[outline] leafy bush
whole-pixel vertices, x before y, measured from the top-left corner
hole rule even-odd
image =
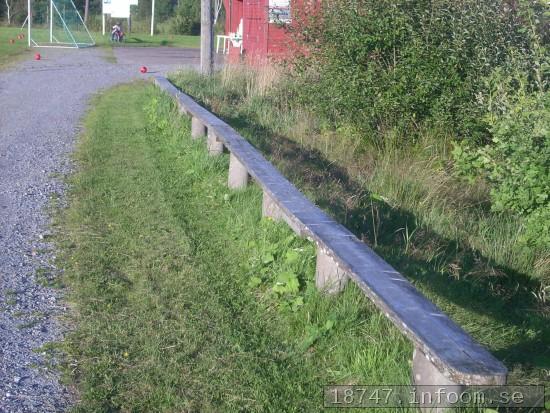
[[[367,139],[406,145],[426,130],[436,131],[435,135],[452,136],[455,142],[454,156],[457,171],[473,181],[481,177],[489,183],[492,209],[497,212],[506,211],[525,216],[525,239],[530,245],[550,247],[550,236],[540,236],[541,229],[548,224],[550,187],[550,100],[548,93],[550,62],[547,45],[550,38],[549,3],[539,0],[435,0],[325,0],[320,7],[298,16],[294,31],[296,40],[302,45],[303,54],[294,61],[294,79],[299,87],[289,89],[299,103],[311,109],[335,126],[353,127]]]
[[[296,78],[303,84],[297,91],[299,99],[337,125],[352,125],[370,135],[383,136],[386,131],[396,128],[411,133],[423,124],[451,130],[460,136],[474,137],[479,141],[487,137],[487,126],[482,120],[486,108],[477,102],[476,95],[483,90],[483,77],[489,75],[494,68],[507,62],[509,49],[528,50],[530,40],[523,29],[521,16],[514,5],[498,0],[443,0],[435,2],[424,0],[333,0],[325,2],[313,16],[299,17],[295,30],[297,40],[306,51],[296,63]]]
[[[485,119],[490,127],[491,141],[482,147],[472,147],[467,144],[456,145],[453,154],[456,160],[456,167],[460,174],[472,178],[481,175],[492,184],[491,189],[492,209],[496,211],[510,211],[528,216],[526,238],[531,245],[550,246],[550,231],[543,232],[543,228],[548,226],[550,212],[550,93],[544,90],[531,93],[527,91],[528,80],[503,75],[498,70],[492,79],[494,91],[489,105],[492,110]]]
[[[550,206],[548,203],[533,211],[526,219],[526,227],[524,240],[528,245],[540,248],[541,249],[547,249],[550,245]]]
[[[190,35],[196,35],[200,33],[200,2],[193,0],[181,0],[178,7],[175,10],[175,15],[169,19],[168,24],[170,28],[170,32],[175,34]]]
[[[269,302],[273,303],[282,310],[295,312],[303,305],[308,291],[314,289],[312,281],[307,275],[314,273],[314,263],[315,253],[311,245],[304,246],[294,234],[273,242],[268,235],[273,234],[277,224],[268,219],[261,222],[260,227],[266,233],[261,242],[249,241],[249,248],[254,252],[248,265],[250,276],[249,287],[261,292],[260,295]]]

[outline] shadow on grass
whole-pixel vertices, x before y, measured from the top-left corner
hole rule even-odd
[[[317,204],[368,244],[426,295],[511,369],[519,367],[520,382],[540,383],[542,369],[550,369],[550,324],[546,316],[548,308],[544,309],[531,292],[538,290],[540,283],[529,276],[495,264],[477,251],[445,238],[425,227],[417,225],[417,218],[408,211],[391,207],[351,178],[344,169],[325,158],[321,152],[305,148],[293,141],[255,123],[247,117],[236,112],[225,119],[280,169],[283,174]],[[405,227],[411,233],[415,230],[413,242],[406,242]]]
[[[134,46],[148,47],[149,46],[153,47],[158,46],[165,46],[169,47],[171,46],[175,46],[175,42],[169,40],[163,39],[159,41],[155,39],[151,41],[147,41],[137,37],[126,37],[125,41],[119,42],[111,42],[111,45],[115,47]]]

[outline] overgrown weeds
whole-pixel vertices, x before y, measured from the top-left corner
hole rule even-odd
[[[237,67],[217,74],[209,79],[192,72],[178,72],[170,78],[182,89],[193,96],[231,124],[278,166],[286,176],[298,186],[314,201],[372,246],[466,329],[479,333],[485,329],[503,329],[499,345],[483,333],[475,337],[488,345],[515,370],[514,376],[536,382],[550,362],[547,345],[550,335],[547,325],[549,304],[542,291],[548,283],[548,257],[545,253],[524,247],[521,237],[524,232],[524,220],[512,214],[492,212],[488,185],[480,179],[471,184],[455,178],[450,152],[452,137],[432,129],[423,130],[412,145],[401,146],[398,134],[375,144],[359,143],[358,133],[351,128],[333,129],[313,113],[283,96],[288,84],[284,75],[277,77],[268,94],[255,87],[255,68]],[[521,354],[525,346],[532,346],[532,357]],[[537,331],[536,338],[525,341],[529,331]],[[487,324],[486,316],[494,320]]]
[[[509,213],[492,213],[490,209],[489,188],[481,179],[470,183],[455,178],[451,160],[452,138],[432,129],[424,130],[413,145],[400,145],[399,136],[389,136],[380,144],[365,145],[352,129],[341,128],[332,130],[310,111],[278,97],[285,89],[286,84],[284,80],[270,87],[271,93],[265,94],[266,87],[255,82],[256,69],[240,67],[227,69],[208,80],[192,72],[180,72],[171,78],[186,91],[201,101],[242,131],[252,142],[282,163],[293,161],[283,159],[274,147],[295,144],[307,151],[317,153],[338,167],[361,188],[359,193],[347,195],[357,202],[361,197],[361,193],[370,192],[381,195],[390,207],[408,211],[415,215],[417,224],[425,226],[441,236],[477,251],[493,263],[543,280],[550,276],[539,264],[547,258],[547,252],[524,248],[520,241],[525,225],[524,220]],[[259,73],[274,70],[262,68]],[[263,73],[256,76],[265,78]]]
[[[111,90],[95,100],[76,154],[79,170],[71,180],[69,207],[59,215],[57,240],[73,310],[71,320],[75,328],[64,344],[68,374],[81,392],[77,411],[204,411],[311,412],[320,410],[322,386],[331,383],[409,383],[411,346],[355,286],[351,286],[338,298],[323,297],[312,286],[315,253],[312,244],[296,237],[285,225],[261,218],[261,191],[253,185],[242,191],[227,190],[227,156],[209,157],[201,141],[191,141],[188,121],[182,120],[170,99],[144,84],[136,83]]]

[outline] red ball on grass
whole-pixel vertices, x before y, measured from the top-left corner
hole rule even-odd
[[[142,66],[141,68],[140,66],[140,72],[143,73],[147,73],[148,70],[146,66]]]
[[[36,53],[34,58],[36,59],[34,60],[41,60],[41,56],[40,53]]]

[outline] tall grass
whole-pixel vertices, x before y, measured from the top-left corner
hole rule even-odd
[[[302,147],[318,151],[331,162],[341,167],[366,190],[382,195],[391,207],[405,210],[414,214],[418,225],[424,225],[443,237],[460,243],[477,251],[495,264],[550,282],[550,269],[546,264],[550,258],[550,251],[540,253],[523,247],[518,241],[523,231],[523,219],[509,214],[497,214],[489,211],[488,189],[481,181],[470,183],[457,180],[454,176],[450,164],[450,137],[442,136],[439,130],[425,130],[415,143],[402,146],[400,137],[389,134],[382,145],[350,129],[330,130],[310,111],[293,103],[291,96],[293,85],[287,82],[280,69],[270,65],[254,68],[238,65],[228,65],[211,80],[207,80],[192,72],[181,72],[173,76],[174,81],[220,114],[229,118],[242,117],[273,134],[281,135],[297,143]]]
[[[546,369],[550,368],[550,317],[548,251],[538,252],[524,248],[519,239],[524,230],[522,220],[516,216],[491,212],[487,187],[481,182],[468,183],[455,179],[449,157],[450,139],[436,130],[424,130],[414,142],[402,147],[400,136],[388,136],[383,141],[360,135],[351,128],[331,129],[305,107],[296,104],[293,98],[293,85],[283,73],[272,67],[253,68],[237,66],[226,68],[209,79],[192,72],[176,72],[170,77],[178,86],[235,127],[311,199],[345,225],[414,283],[427,296],[511,368],[511,382],[540,383]]]
[[[354,285],[338,297],[325,297],[314,288],[315,250],[308,241],[297,238],[286,225],[261,218],[261,190],[253,185],[242,191],[227,190],[228,156],[209,157],[203,142],[190,140],[190,123],[180,117],[170,99],[148,85],[137,83],[113,89],[94,100],[94,108],[85,120],[86,130],[75,155],[80,170],[71,179],[69,207],[58,216],[57,238],[64,275],[73,309],[71,323],[75,327],[62,347],[67,356],[67,373],[81,393],[76,411],[188,412],[316,412],[322,410],[322,385],[334,383],[365,384],[388,383],[409,384],[411,345]],[[295,271],[300,287],[291,309],[286,295],[272,293],[279,273]]]

